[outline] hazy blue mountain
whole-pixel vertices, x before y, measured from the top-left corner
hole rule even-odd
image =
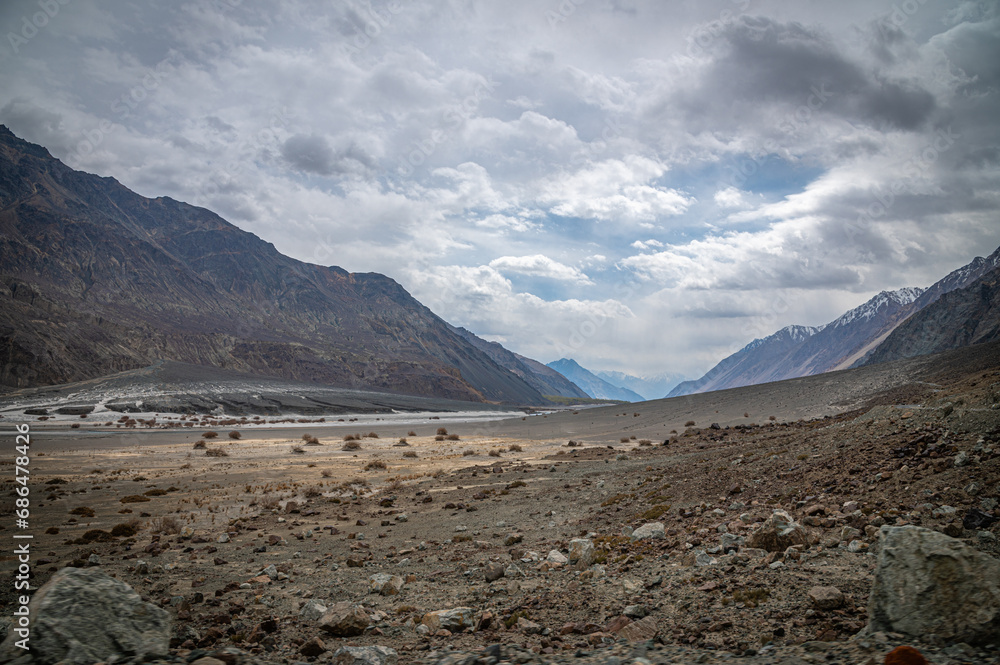
[[[642,396],[647,400],[660,398],[686,379],[683,375],[672,373],[667,373],[646,377],[640,377],[617,371],[597,371],[595,375],[616,386],[630,390]]]
[[[575,360],[564,358],[547,364],[548,367],[557,371],[585,391],[590,397],[598,399],[620,400],[632,402],[644,401],[643,397],[635,392],[612,384],[579,365]]]

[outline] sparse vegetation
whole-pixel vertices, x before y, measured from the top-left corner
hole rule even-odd
[[[93,518],[96,513],[92,508],[85,506],[81,506],[69,511],[69,514],[72,515]]]
[[[300,446],[296,445],[291,448],[291,452],[294,454],[304,454],[305,450]]]
[[[360,443],[352,437],[349,439],[345,438],[345,440],[341,448],[342,450],[347,451],[353,451],[360,450],[362,447]]]
[[[511,452],[523,452],[523,450],[522,445],[514,443],[516,444],[512,444],[507,448]]]
[[[120,502],[124,504],[144,502],[149,502],[151,499],[148,497],[140,495],[131,495],[121,498]]]
[[[418,456],[416,451],[405,451],[402,456],[405,458],[417,458]]]
[[[639,446],[648,447],[648,446],[652,446],[652,441],[648,439],[642,439],[638,441]]]
[[[230,431],[228,435],[230,439],[237,440],[241,439],[242,434],[238,431],[234,430]]]
[[[435,441],[440,442],[441,442],[445,440],[445,436],[443,435],[436,435],[434,438]]]
[[[464,456],[472,456],[476,455],[476,452],[472,449],[465,449],[462,454]]]
[[[206,449],[207,445],[205,440],[201,439],[200,439],[194,443],[193,448],[196,449]]]
[[[416,432],[411,430],[407,434],[407,436],[414,437],[418,436],[417,435]]]
[[[366,471],[381,469],[382,470],[387,469],[387,465],[385,461],[381,460],[370,460],[362,469]]]
[[[437,428],[436,435],[442,436],[446,436],[448,433],[447,429],[443,427]]]
[[[696,425],[696,424],[694,420],[690,420],[686,421],[684,426],[687,427],[692,427]]]
[[[130,537],[135,535],[138,531],[137,524],[134,522],[129,522],[125,523],[121,523],[112,528],[111,535],[117,537]]]
[[[321,445],[319,440],[317,437],[310,434],[303,434],[302,439],[305,443],[305,445],[311,445],[316,446]]]
[[[622,443],[629,443],[630,439],[628,438],[630,437],[624,436],[620,438],[619,442]]]
[[[230,455],[224,449],[220,448],[212,448],[205,451],[205,456],[212,457],[227,457]]]
[[[460,439],[459,435],[455,434],[450,434],[445,437],[446,440],[455,441],[461,440]]]
[[[209,431],[204,433],[202,436],[205,439],[211,439],[216,438],[218,437],[218,433],[214,431]]]

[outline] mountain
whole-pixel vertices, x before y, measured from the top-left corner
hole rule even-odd
[[[683,375],[666,373],[650,377],[640,377],[617,371],[597,371],[595,375],[616,386],[628,389],[642,396],[646,400],[660,398],[686,379]]]
[[[756,339],[739,351],[721,361],[701,378],[680,383],[666,395],[670,397],[706,392],[767,382],[773,380],[769,378],[778,371],[789,354],[801,347],[804,341],[819,332],[822,328],[792,325],[782,329],[766,338]]]
[[[821,327],[789,326],[768,337],[755,340],[736,353],[726,358],[698,380],[681,383],[669,393],[668,397],[749,385],[828,372],[865,364],[902,323],[949,293],[969,285],[1000,264],[1000,248],[987,258],[977,257],[973,261],[943,278],[927,289],[913,287],[881,292],[865,303]]]
[[[538,391],[500,367],[387,276],[308,264],[280,254],[272,245],[224,220],[213,212],[164,197],[149,199],[130,191],[115,180],[74,171],[51,156],[45,148],[25,142],[0,125],[0,385],[10,388],[65,383],[148,366],[159,358],[346,388],[369,389],[472,401],[494,401],[525,404],[547,403]]]
[[[630,390],[616,386],[602,379],[580,365],[574,360],[564,358],[547,364],[548,367],[558,372],[581,388],[592,398],[601,399],[618,400],[632,402],[646,401],[642,396]]]
[[[512,352],[496,342],[491,342],[481,338],[464,328],[452,327],[455,332],[485,354],[499,366],[515,375],[543,395],[557,395],[567,397],[585,398],[589,396],[576,385],[557,372],[536,361]]]
[[[1000,339],[1000,266],[995,265],[992,269],[965,287],[945,293],[902,323],[865,360],[865,365],[936,353],[956,348]]]

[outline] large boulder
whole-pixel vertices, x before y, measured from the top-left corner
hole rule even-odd
[[[804,545],[808,543],[808,537],[805,529],[790,516],[788,512],[779,509],[774,511],[772,515],[755,531],[747,538],[746,543],[748,547],[763,549],[770,552],[782,552],[794,545]]]
[[[50,665],[61,661],[67,665],[84,665],[107,660],[113,656],[141,661],[145,657],[167,656],[170,636],[169,614],[162,609],[144,601],[130,586],[94,568],[84,569],[69,567],[59,571],[33,595],[29,608],[32,619],[29,645],[33,664]],[[0,648],[0,659],[6,660],[9,655],[21,655],[26,653],[13,645],[19,638],[12,630],[10,635]]]
[[[922,638],[933,636],[950,643],[964,642],[978,644],[1000,641],[1000,561],[970,547],[961,541],[929,529],[912,526],[883,526],[880,531],[880,545],[873,587],[869,598],[867,631],[889,631]]]

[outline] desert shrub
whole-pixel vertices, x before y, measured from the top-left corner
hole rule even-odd
[[[436,430],[436,435],[439,435],[444,436],[448,434],[447,428],[441,427]]]
[[[218,437],[218,433],[214,431],[208,431],[203,434],[203,438],[206,439],[211,439],[216,438]]]
[[[568,447],[576,447],[580,444],[574,440],[569,440],[567,444]]]
[[[513,489],[526,486],[525,482],[521,480],[516,480],[506,485],[506,489]]]
[[[642,439],[637,442],[641,446],[652,446],[652,441],[648,439]]]
[[[228,435],[230,439],[236,440],[240,439],[242,435],[239,431],[233,430],[235,431],[230,431]]]
[[[342,440],[346,442],[347,441],[352,441],[356,440],[357,437],[353,434],[348,434],[343,436]]]
[[[769,417],[769,421],[776,421],[776,416],[772,415],[770,416]]]
[[[405,458],[417,458],[418,456],[417,452],[415,451],[405,451],[402,456]]]
[[[81,506],[69,511],[69,515],[73,515],[85,517],[91,517],[91,518],[95,516],[95,512],[92,508],[85,506]]]
[[[448,440],[452,441],[456,441],[460,440],[460,439],[459,435],[455,434],[450,434],[445,437],[447,441]]]
[[[76,429],[80,428],[80,424],[78,423],[73,423],[69,426],[73,429]]]
[[[378,439],[379,435],[375,432],[372,431],[367,434],[367,438],[371,438]]]
[[[743,417],[745,418],[749,418],[749,414],[748,412],[744,412]]]
[[[151,532],[166,535],[172,535],[180,532],[180,525],[176,518],[169,516],[164,516],[153,520],[150,527]]]
[[[207,446],[205,440],[201,439],[200,439],[194,443],[193,446],[194,449],[205,449]]]
[[[404,438],[401,438],[398,440],[396,445],[403,446],[407,446],[409,445],[407,440],[404,436]]]
[[[124,504],[144,502],[147,502],[151,500],[150,498],[145,496],[139,495],[130,495],[122,498],[120,502]]]
[[[464,456],[472,456],[476,455],[476,452],[472,449],[465,449],[462,454]]]
[[[45,484],[50,485],[65,484],[69,482],[62,478],[57,477],[46,481]]]
[[[333,475],[332,471],[328,469],[324,469],[321,473],[321,477],[325,478],[329,478]]]
[[[101,542],[107,542],[115,540],[111,533],[100,529],[92,529],[84,533],[81,539],[84,543]]]
[[[291,452],[294,454],[303,454],[305,453],[304,449],[300,446],[296,445],[291,448]]]
[[[308,434],[304,434],[302,438],[306,445],[320,445],[319,439],[312,435]]]
[[[488,452],[489,457],[500,457],[502,452],[498,449],[493,449]]]
[[[225,457],[229,456],[228,452],[221,448],[206,449],[205,455],[209,457]]]
[[[689,420],[685,422],[685,427],[692,427],[696,424],[694,420]]]
[[[304,492],[304,496],[307,498],[314,498],[318,497],[322,495],[322,490],[315,486],[307,488]]]
[[[659,504],[641,514],[640,517],[645,520],[654,520],[659,518],[670,510],[671,506],[670,504]]]
[[[362,469],[366,471],[372,470],[381,469],[387,469],[387,464],[382,460],[370,460]]]
[[[407,436],[413,437],[417,436],[416,432],[411,430],[407,434]]]
[[[127,523],[121,523],[112,528],[111,535],[117,537],[130,537],[135,535],[138,530],[136,524],[129,522]]]
[[[630,441],[629,437],[625,436],[620,438],[620,443],[627,443]]]
[[[59,532],[59,528],[54,526],[46,529],[45,533],[49,535],[57,535]]]
[[[360,450],[362,446],[359,442],[352,437],[351,439],[346,439],[341,448],[341,449],[345,451],[351,451]]]
[[[445,436],[443,435],[436,435],[434,439],[436,441],[440,442],[445,440]]]
[[[144,495],[150,497],[155,497],[162,496],[167,494],[167,490],[162,489],[158,488],[154,488],[144,492]]]
[[[511,444],[508,449],[511,452],[523,452],[523,450],[522,445],[514,443],[516,444]]]

